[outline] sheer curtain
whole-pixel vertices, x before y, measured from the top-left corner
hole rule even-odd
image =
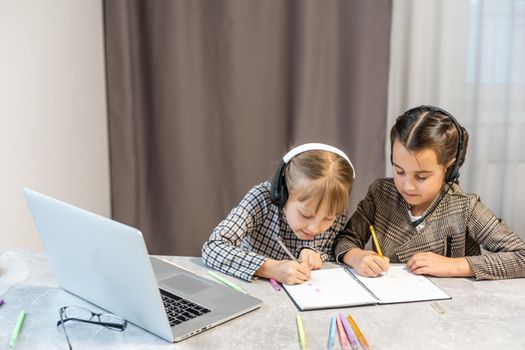
[[[525,239],[525,181],[525,59],[525,1],[511,0],[492,1],[488,0],[438,0],[426,1],[394,0],[391,39],[391,57],[388,110],[387,118],[389,130],[397,115],[411,106],[423,104],[432,104],[440,106],[451,112],[468,131],[470,136],[466,162],[461,170],[461,185],[465,191],[478,193],[485,204],[497,215],[504,219],[521,237]],[[391,174],[389,140],[385,145],[387,152],[387,174]]]

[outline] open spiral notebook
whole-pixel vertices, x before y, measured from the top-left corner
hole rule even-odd
[[[346,307],[362,305],[399,303],[445,299],[452,299],[445,292],[424,276],[412,274],[404,264],[392,264],[388,272],[381,276],[373,278],[360,276],[352,269],[348,267],[331,268],[312,271],[311,280],[299,285],[282,285],[300,310]]]

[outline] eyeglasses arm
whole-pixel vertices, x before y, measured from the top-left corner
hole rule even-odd
[[[120,330],[124,330],[126,327],[127,323],[124,319],[124,323],[120,324],[121,323],[112,323],[97,321],[88,320],[75,318],[65,318],[67,319],[57,321],[57,327],[64,323],[68,321],[74,321],[93,324],[100,325],[107,327],[114,328]]]

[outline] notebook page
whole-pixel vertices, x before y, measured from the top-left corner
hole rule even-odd
[[[342,268],[332,268],[312,271],[310,280],[302,284],[296,285],[282,285],[301,310],[351,306],[355,305],[374,304],[378,301],[352,277],[353,276]]]
[[[373,278],[359,276],[356,272],[352,270],[354,274],[379,300],[381,304],[443,299],[451,299],[446,293],[424,276],[412,274],[405,264],[391,264],[388,272],[382,276]]]

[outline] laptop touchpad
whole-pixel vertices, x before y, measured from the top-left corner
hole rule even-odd
[[[202,291],[212,286],[198,279],[183,273],[180,273],[161,280],[160,279],[159,284],[162,284],[170,288],[178,290],[186,294],[193,294]]]

